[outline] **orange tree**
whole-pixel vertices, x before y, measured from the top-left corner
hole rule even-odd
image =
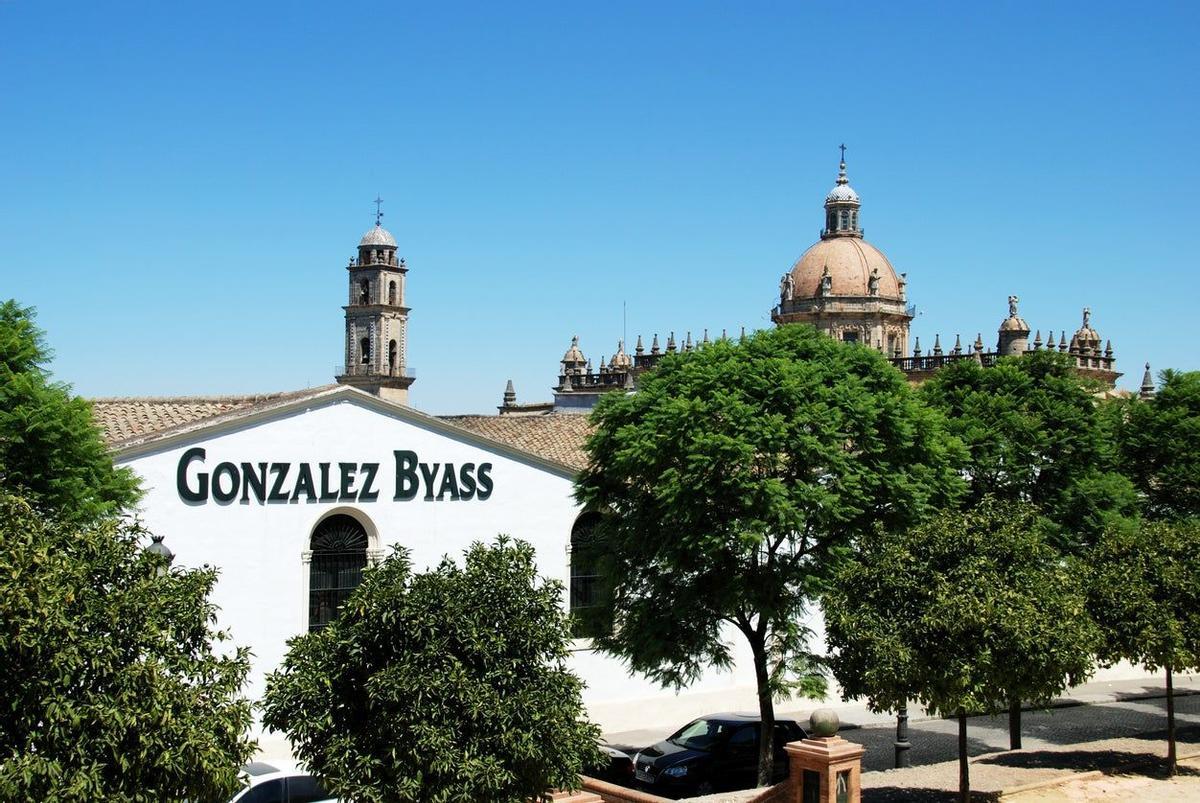
[[[608,550],[606,603],[613,627],[594,644],[655,681],[679,688],[697,679],[706,666],[730,667],[734,638],[743,638],[751,653],[761,719],[758,778],[761,785],[772,780],[774,700],[793,693],[821,696],[825,687],[820,658],[811,651],[805,617],[842,548],[877,528],[903,529],[959,490],[955,441],[944,434],[938,415],[920,404],[902,377],[881,355],[865,347],[841,343],[802,325],[759,331],[743,342],[716,341],[690,353],[668,356],[641,379],[637,393],[605,395],[593,415],[596,430],[585,445],[590,463],[577,479],[576,497],[589,508],[603,512],[598,531]]]
[[[448,558],[428,571],[416,573],[401,550],[367,573],[336,619],[325,628],[293,639],[281,668],[268,677],[263,723],[288,735],[297,757],[338,796],[363,803],[435,803],[441,801],[487,801],[517,803],[546,799],[550,788],[578,788],[580,774],[598,763],[598,729],[586,721],[581,700],[582,682],[567,668],[568,620],[561,607],[562,583],[538,579],[531,545],[501,537],[493,545],[473,544],[461,567]]]
[[[872,710],[896,710],[912,696],[935,714],[957,716],[959,724],[960,797],[969,801],[967,753],[967,714],[992,711],[1014,698],[1045,702],[1090,675],[1100,635],[1086,611],[1087,595],[1080,568],[1071,557],[1060,554],[1043,535],[1036,509],[1028,503],[985,500],[968,511],[947,511],[907,531],[882,532],[875,538],[862,540],[852,559],[841,565],[824,599],[832,669],[848,698],[866,698]]]

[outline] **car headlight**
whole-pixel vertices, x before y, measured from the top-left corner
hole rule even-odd
[[[676,765],[663,770],[662,775],[675,778],[684,777],[689,771],[689,766],[685,765]]]

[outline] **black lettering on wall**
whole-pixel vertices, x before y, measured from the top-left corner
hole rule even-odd
[[[340,484],[339,488],[340,492],[338,496],[339,501],[354,501],[357,495],[354,487],[357,464],[353,463],[339,462],[340,478]]]
[[[415,452],[408,450],[394,450],[396,469],[395,492],[394,499],[399,502],[414,499],[419,488],[419,481],[417,475],[418,458]]]
[[[208,476],[203,471],[197,474],[198,483],[195,488],[188,485],[186,473],[188,465],[195,460],[203,461],[206,456],[206,450],[201,447],[195,447],[185,451],[180,459],[177,470],[177,490],[182,499],[189,502],[205,502],[208,497]]]
[[[473,474],[475,467],[475,463],[465,463],[461,466],[459,475],[460,487],[460,499],[468,501],[474,498],[476,491],[476,485],[475,478]]]
[[[241,469],[243,482],[242,487],[241,501],[249,502],[249,491],[253,490],[256,498],[260,503],[265,501],[266,493],[267,463],[263,462],[257,463],[258,471],[256,475],[253,464],[246,462],[242,462]]]
[[[488,499],[491,496],[493,488],[493,481],[489,473],[492,468],[492,463],[481,463],[478,468],[477,473],[478,487],[477,498],[481,501]]]
[[[327,462],[322,462],[317,465],[319,465],[321,480],[321,486],[320,501],[336,501],[338,497],[338,489],[329,486],[330,476],[330,468],[331,464]]]
[[[212,495],[215,500],[222,503],[233,501],[237,496],[240,489],[240,478],[238,467],[230,462],[221,462],[215,468],[212,475]],[[222,488],[222,477],[227,477],[229,485],[228,491]]]
[[[275,476],[268,498],[268,502],[288,502],[288,494],[283,488],[285,480],[289,473],[290,468],[290,464],[275,462],[270,465],[270,470]]]
[[[433,486],[440,463],[433,463],[431,468],[429,464],[421,463],[419,465],[427,493],[423,497],[425,501],[434,501],[434,493]]]
[[[459,501],[460,497],[457,479],[453,464],[447,462],[437,497],[438,501],[442,501],[448,492],[452,501]]]
[[[291,496],[291,501],[297,501],[302,493],[304,493],[308,501],[316,501],[317,497],[313,478],[310,466],[306,463],[301,463],[299,467],[298,475],[295,487]]]
[[[370,501],[375,501],[378,497],[378,491],[373,490],[373,484],[379,468],[379,463],[364,463],[360,465],[360,471],[365,473],[362,488],[358,495],[358,500],[363,502]]]

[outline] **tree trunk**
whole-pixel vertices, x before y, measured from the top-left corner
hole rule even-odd
[[[969,768],[968,763],[967,734],[967,716],[964,708],[959,708],[958,713],[958,726],[959,776],[960,803],[969,803],[970,799]]]
[[[1175,728],[1175,718],[1173,692],[1172,667],[1168,664],[1166,668],[1167,716],[1168,756],[1167,754],[1168,774],[1173,777],[1177,771],[1177,762]]]
[[[769,786],[772,782],[774,755],[774,730],[775,718],[773,701],[769,685],[769,676],[765,646],[752,639],[751,644],[754,659],[759,707],[761,721],[759,742],[757,786]]]
[[[1021,722],[1022,713],[1021,700],[1011,700],[1009,706],[1009,724],[1010,750],[1018,750],[1022,748]]]

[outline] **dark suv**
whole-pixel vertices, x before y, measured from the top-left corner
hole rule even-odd
[[[634,758],[635,777],[639,787],[664,796],[676,797],[707,794],[713,792],[752,788],[756,785],[759,744],[760,719],[757,714],[721,713],[706,716],[690,722],[667,739],[641,751]],[[806,733],[795,720],[776,719],[773,746],[775,752],[773,783],[787,777],[788,762],[784,747],[786,743],[805,738]]]

